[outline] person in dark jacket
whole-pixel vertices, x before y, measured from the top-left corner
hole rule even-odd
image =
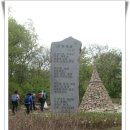
[[[14,115],[17,111],[19,98],[19,95],[17,91],[14,91],[14,93],[11,97],[12,107],[12,112]]]
[[[37,96],[38,99],[40,103],[40,107],[41,111],[43,111],[45,102],[45,97],[43,93],[43,91],[39,91],[38,95]]]
[[[25,107],[26,105],[26,113],[29,114],[30,112],[33,101],[32,99],[32,95],[33,94],[29,93],[25,96],[24,103]]]
[[[31,110],[36,110],[35,104],[36,100],[36,95],[33,90],[32,95],[32,101],[33,101],[31,106]]]

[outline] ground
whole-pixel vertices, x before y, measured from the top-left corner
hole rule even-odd
[[[91,112],[87,113],[80,113],[72,115],[71,114],[67,115],[52,115],[50,111],[50,109],[47,109],[42,112],[40,111],[38,106],[37,105],[38,110],[34,111],[33,111],[28,115],[26,114],[26,110],[24,106],[21,106],[17,113],[14,116],[11,111],[10,109],[9,112],[9,130],[121,130],[121,115],[120,110],[121,112],[121,107],[117,105],[114,106],[119,109],[116,111],[118,112],[108,113],[95,113]]]

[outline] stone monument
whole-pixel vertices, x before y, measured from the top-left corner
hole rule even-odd
[[[69,37],[59,42],[53,42],[51,45],[51,92],[50,96],[51,100],[51,108],[53,113],[66,113],[75,112],[78,110],[79,100],[79,62],[80,58],[81,42],[71,37]]]
[[[90,82],[89,83],[89,84],[84,95],[81,103],[79,107],[79,111],[85,112],[88,111],[94,111],[99,112],[110,111],[114,110],[114,106],[111,100],[107,91],[102,82],[96,69],[96,67],[94,67]]]

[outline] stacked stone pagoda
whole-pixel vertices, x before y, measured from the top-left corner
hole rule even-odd
[[[91,79],[84,95],[81,103],[79,107],[79,111],[83,112],[90,111],[99,111],[97,112],[110,111],[114,109],[114,108],[113,104],[109,96],[107,91],[102,82],[96,69],[96,68],[95,66],[92,74]]]

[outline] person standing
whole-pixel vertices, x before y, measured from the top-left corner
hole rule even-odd
[[[45,98],[43,92],[44,91],[39,91],[39,92],[37,96],[38,99],[40,103],[40,107],[41,111],[43,111],[45,102]]]
[[[32,110],[35,110],[36,109],[35,104],[36,99],[36,95],[33,90],[32,95]]]
[[[47,94],[45,90],[43,90],[43,92],[45,99],[44,108],[47,109],[48,108],[47,101]]]
[[[27,93],[27,95],[26,95],[24,100],[24,104],[26,107],[26,113],[29,114],[30,112],[33,101],[32,98],[32,94],[31,93]]]
[[[47,95],[45,90],[43,90],[43,94],[46,102],[47,99]]]
[[[17,111],[19,98],[19,95],[17,91],[14,91],[14,93],[11,97],[12,107],[12,112],[14,115]]]

